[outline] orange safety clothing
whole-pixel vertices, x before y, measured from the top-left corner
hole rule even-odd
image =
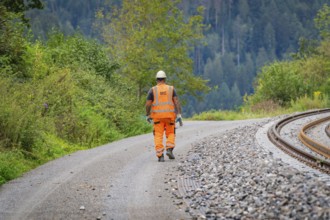
[[[155,121],[154,119],[168,118],[174,120],[176,116],[175,110],[175,106],[173,102],[173,90],[174,90],[173,86],[170,86],[165,84],[162,84],[152,87],[154,99],[152,103],[151,112],[151,118]]]
[[[164,149],[163,140],[164,132],[165,130],[166,140],[166,150],[175,147],[175,121],[174,119],[166,118],[155,118],[154,121],[154,141],[157,158],[163,155]]]

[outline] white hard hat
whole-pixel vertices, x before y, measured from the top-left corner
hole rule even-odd
[[[166,75],[164,71],[161,70],[157,72],[156,77],[157,78],[166,78]]]

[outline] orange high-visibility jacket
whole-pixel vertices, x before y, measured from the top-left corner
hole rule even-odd
[[[154,98],[151,109],[151,118],[166,118],[175,119],[176,116],[175,111],[175,106],[173,102],[173,90],[174,90],[173,86],[170,86],[165,84],[161,84],[161,85],[154,86],[152,89]]]

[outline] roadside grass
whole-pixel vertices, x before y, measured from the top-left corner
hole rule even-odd
[[[8,149],[0,148],[0,185],[4,184],[10,180],[14,179],[31,170],[47,162],[79,150],[89,149],[89,147],[80,146],[76,145],[69,144],[64,141],[54,137],[49,136],[47,141],[39,141],[39,144],[31,151],[26,151],[20,148]]]
[[[42,135],[42,138],[38,139],[35,144],[32,151],[27,151],[21,148],[7,148],[0,145],[0,186],[5,183],[21,176],[25,173],[37,167],[50,161],[72,153],[76,152],[80,150],[86,150],[105,144],[122,139],[123,138],[144,133],[151,132],[152,129],[150,125],[142,125],[144,121],[140,121],[140,128],[135,128],[127,135],[116,135],[110,140],[103,143],[93,143],[90,145],[85,145],[73,144],[66,141],[52,134],[46,134]]]
[[[210,110],[212,111],[203,112],[199,114],[194,115],[191,119],[194,120],[240,120],[258,118],[263,118],[275,116],[279,114],[286,114],[286,112],[285,111],[267,112],[249,112],[238,110],[240,111],[222,111]]]
[[[288,114],[316,109],[329,108],[330,106],[330,99],[326,96],[321,97],[318,92],[313,94],[315,95],[311,98],[306,96],[299,98],[295,101],[291,101],[290,106],[286,107],[283,107],[277,104],[272,101],[266,101],[260,102],[254,105],[249,105],[247,104],[241,107],[239,110],[233,111],[211,110],[206,112],[204,112],[192,116],[191,120],[240,120],[257,118],[261,118],[274,117],[274,116]]]
[[[16,149],[15,150],[7,151],[1,151],[0,154],[0,185],[6,182],[11,179],[13,179],[19,176],[23,173],[35,167],[36,166],[35,161],[26,160],[22,152]]]

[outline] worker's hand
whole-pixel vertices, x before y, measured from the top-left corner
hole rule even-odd
[[[152,122],[152,118],[150,116],[146,116],[146,120],[150,125]]]
[[[178,121],[181,127],[183,125],[182,118],[181,114],[177,114],[176,121],[177,123]]]

